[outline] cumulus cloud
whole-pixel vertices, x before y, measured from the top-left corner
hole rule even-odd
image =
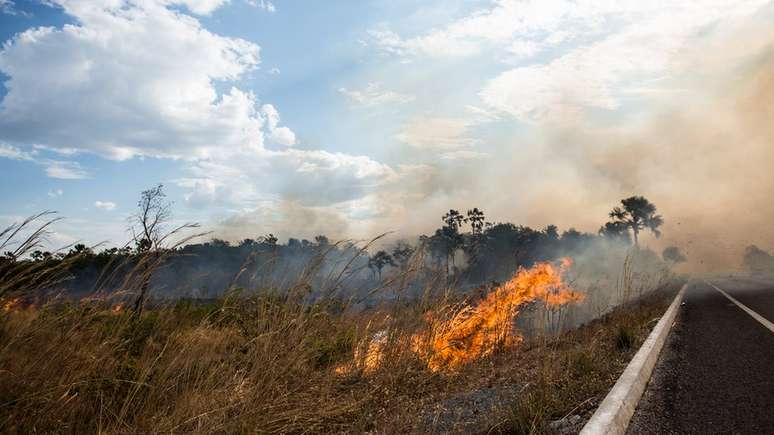
[[[117,205],[115,202],[107,201],[96,201],[94,204],[95,207],[102,210],[108,211],[112,211],[116,209]]]
[[[238,209],[250,208],[256,202],[268,199],[277,200],[281,199],[308,206],[322,206],[358,198],[395,180],[398,175],[391,167],[364,156],[356,156],[319,150],[306,150],[289,149],[281,151],[263,150],[260,160],[248,159],[234,159],[226,164],[213,160],[203,160],[196,163],[190,170],[192,176],[178,181],[179,185],[193,189],[187,198],[198,205],[211,204],[230,204]]]
[[[47,195],[52,198],[61,197],[63,194],[64,193],[62,189],[53,189],[48,191]]]
[[[296,138],[294,132],[288,128],[279,126],[280,118],[279,113],[272,104],[264,104],[261,109],[261,112],[266,119],[269,141],[280,145],[291,146],[296,144]]]
[[[256,107],[256,96],[233,87],[220,96],[215,89],[215,82],[236,80],[259,64],[259,46],[244,40],[218,36],[204,29],[196,19],[166,7],[165,2],[130,3],[121,1],[101,3],[79,0],[61,0],[64,11],[78,20],[78,24],[66,25],[60,29],[44,27],[27,30],[6,43],[0,53],[0,70],[11,78],[4,84],[9,89],[0,107],[0,130],[4,139],[21,143],[38,143],[56,149],[72,149],[95,153],[111,159],[127,159],[137,155],[182,158],[191,158],[232,152],[241,148],[262,146],[264,121]],[[222,2],[186,2],[191,10],[203,13],[209,11]]]
[[[258,66],[260,49],[254,42],[217,35],[205,29],[196,17],[169,6],[178,5],[197,15],[211,13],[225,1],[120,1],[97,3],[85,0],[55,0],[66,13],[76,19],[76,24],[27,30],[6,43],[0,53],[0,70],[10,77],[5,84],[8,91],[0,106],[0,138],[14,144],[38,144],[30,151],[4,144],[0,149],[1,157],[30,160],[39,149],[64,155],[90,153],[119,161],[139,156],[181,160],[187,175],[176,183],[189,190],[184,196],[191,205],[219,205],[234,210],[243,210],[267,198],[279,198],[310,207],[355,199],[374,187],[388,182],[394,175],[393,169],[368,157],[310,149],[268,149],[266,145],[296,146],[296,133],[281,124],[280,112],[270,103],[259,103],[258,97],[233,85],[220,94],[221,84],[238,81]],[[76,161],[40,160],[50,178],[83,178],[89,175]],[[274,8],[267,1],[259,7]]]
[[[403,94],[388,90],[384,90],[379,83],[371,83],[361,90],[351,90],[343,87],[339,89],[339,92],[347,97],[352,101],[362,106],[371,107],[389,104],[401,104],[410,102],[415,100],[415,96]]]

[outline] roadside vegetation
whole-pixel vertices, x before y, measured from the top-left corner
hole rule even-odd
[[[457,256],[470,258],[462,247],[451,251],[430,248],[432,241],[366,254],[374,242],[350,245],[343,251],[354,255],[338,270],[324,261],[340,244],[318,241],[313,254],[291,279],[261,278],[261,266],[281,261],[256,248],[221,292],[210,298],[163,298],[153,294],[155,276],[169,272],[171,261],[200,232],[191,224],[161,231],[170,211],[160,188],[144,192],[134,222],[134,245],[105,255],[73,246],[65,254],[29,255],[38,252],[55,215],[42,214],[0,233],[1,250],[9,252],[0,264],[0,428],[9,433],[135,433],[158,432],[230,433],[453,432],[551,433],[565,416],[589,416],[668,304],[680,282],[652,252],[640,247],[625,247],[621,261],[609,263],[600,276],[600,251],[575,255],[577,263],[553,255],[524,262],[517,254],[510,277],[463,288],[473,274],[459,268]],[[451,212],[444,217],[446,236],[441,232],[436,240],[478,240],[479,247],[494,242],[487,238],[482,211],[473,209],[470,234],[459,231],[464,220]],[[73,279],[73,272],[100,255],[103,270],[86,293],[54,292]],[[605,230],[625,239],[627,225],[640,225],[636,213],[617,209],[616,221]],[[366,291],[345,292],[365,254]],[[647,209],[651,227],[661,220]],[[276,237],[259,243],[277,247]]]

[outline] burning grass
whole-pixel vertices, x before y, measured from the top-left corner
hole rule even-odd
[[[517,270],[513,278],[473,300],[447,287],[440,293],[429,287],[423,298],[394,301],[371,310],[353,311],[347,302],[330,296],[310,301],[307,297],[310,284],[302,279],[290,289],[265,288],[246,295],[231,291],[220,300],[206,304],[181,301],[136,312],[125,307],[125,301],[100,298],[78,301],[54,300],[41,305],[29,298],[34,276],[59,277],[41,269],[12,267],[11,284],[0,287],[0,428],[10,433],[144,433],[148,432],[239,433],[363,432],[394,433],[443,431],[540,433],[548,431],[548,423],[569,413],[585,414],[614,382],[636,347],[669,302],[662,288],[577,330],[558,334],[563,328],[544,328],[542,333],[524,335],[515,327],[520,315],[540,313],[551,323],[584,297],[565,281],[569,260]],[[628,346],[620,346],[620,329],[628,331]],[[392,282],[407,282],[411,277],[399,277]]]
[[[484,312],[500,290],[494,290],[478,304],[461,309],[458,304],[440,300],[433,313],[456,312],[433,328],[426,311],[410,304],[348,316],[340,303],[330,300],[311,305],[267,293],[249,298],[227,299],[208,305],[184,303],[147,310],[139,319],[108,304],[57,305],[11,310],[0,317],[0,426],[11,432],[223,432],[424,432],[432,429],[497,430],[528,433],[545,431],[547,422],[571,412],[583,413],[613,382],[634,350],[617,347],[616,329],[622,325],[634,332],[637,344],[666,305],[665,296],[656,296],[611,314],[578,330],[556,336],[517,340],[520,346],[499,345],[483,352],[465,333],[468,348],[477,358],[449,358],[443,351],[434,359],[406,344],[406,337],[417,337],[431,330],[430,350],[438,343],[437,337],[450,337],[451,326],[468,324],[455,318],[465,312]],[[495,409],[479,410],[490,417],[471,423],[438,411],[447,400],[494,386],[514,389],[518,393]],[[359,351],[366,364],[343,372],[336,369],[358,359]],[[437,370],[439,363],[455,370]],[[368,354],[379,356],[370,363]]]

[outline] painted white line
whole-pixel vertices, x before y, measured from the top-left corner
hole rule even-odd
[[[757,313],[731,296],[726,292],[720,288],[711,283],[707,281],[707,285],[708,284],[746,312],[765,327],[774,333],[774,324]]]
[[[687,286],[684,285],[650,334],[591,418],[580,432],[581,435],[617,435],[625,433],[631,418],[645,389],[678,311]]]

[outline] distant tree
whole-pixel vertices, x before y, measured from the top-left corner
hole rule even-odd
[[[259,243],[271,246],[276,246],[278,242],[278,238],[272,234],[271,233],[267,235],[260,237],[259,239]],[[295,240],[296,239],[291,239],[291,240]]]
[[[481,251],[486,239],[484,234],[484,230],[488,225],[483,211],[477,208],[467,210],[465,222],[470,224],[471,228],[471,234],[463,236],[462,248],[466,255],[468,264],[468,270],[475,269],[469,266],[477,263],[481,257]]]
[[[598,234],[603,237],[613,240],[624,242],[630,245],[631,241],[631,237],[628,230],[628,226],[622,223],[618,222],[608,222],[599,229]]]
[[[454,231],[459,231],[462,224],[465,220],[464,216],[458,211],[451,208],[448,213],[441,217],[443,221],[447,227]]]
[[[253,247],[256,243],[256,241],[252,239],[248,238],[246,238],[241,241],[240,240],[239,247],[242,248],[249,248]]]
[[[381,250],[369,258],[368,263],[368,267],[374,272],[378,275],[379,280],[381,280],[382,270],[385,266],[389,265],[394,267],[395,265],[392,256],[385,251]]]
[[[72,246],[72,247],[66,255],[67,258],[78,256],[87,256],[93,254],[92,250],[88,247],[81,243],[79,243]]]
[[[632,196],[621,201],[622,207],[615,207],[608,215],[613,219],[612,223],[616,225],[622,226],[632,231],[634,239],[634,244],[638,246],[638,239],[640,231],[644,229],[650,229],[658,238],[660,235],[659,227],[663,224],[663,218],[656,214],[656,206],[641,196]]]
[[[399,241],[393,249],[392,254],[393,259],[401,270],[406,270],[413,255],[416,250],[412,246],[405,242]]]
[[[674,265],[682,262],[686,262],[687,258],[683,254],[678,247],[671,246],[664,249],[662,253],[662,257],[664,260],[666,262]]]
[[[754,245],[750,245],[745,250],[743,258],[743,263],[752,273],[757,274],[763,273],[769,271],[774,271],[774,258],[767,252]]]
[[[137,205],[138,212],[130,217],[130,227],[136,247],[137,254],[141,257],[140,261],[142,265],[140,291],[134,303],[134,314],[139,317],[147,297],[153,264],[160,254],[163,240],[162,229],[171,217],[171,202],[166,199],[162,183],[153,188],[143,191]]]
[[[44,251],[36,250],[30,254],[30,258],[31,257],[33,261],[46,261],[51,260],[52,256],[51,252],[47,251]]]
[[[319,235],[315,237],[315,243],[320,247],[326,247],[330,245],[330,242],[328,238],[324,235]]]
[[[476,208],[467,211],[467,217],[465,218],[465,222],[469,222],[471,226],[471,230],[472,234],[477,235],[482,233],[485,225],[485,217],[483,211]]]
[[[219,248],[225,248],[230,247],[230,243],[226,240],[215,238],[214,237],[211,241],[211,245],[214,247]]]
[[[440,237],[443,241],[439,245],[443,246],[445,251],[446,263],[446,274],[449,275],[449,266],[454,264],[456,259],[456,252],[463,244],[464,240],[460,233],[460,229],[465,219],[463,215],[457,210],[451,209],[442,217],[442,221],[446,224],[440,229],[440,233],[436,232],[436,237]]]
[[[547,226],[546,226],[543,232],[547,239],[554,241],[558,240],[559,239],[559,235],[557,226],[552,224]]]

